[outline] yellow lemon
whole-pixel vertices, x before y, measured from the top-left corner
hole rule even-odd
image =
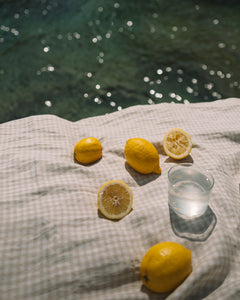
[[[168,130],[163,139],[163,148],[166,154],[170,157],[179,160],[184,158],[188,156],[191,151],[192,147],[192,140],[189,134],[183,130],[178,128],[173,128],[175,129]]]
[[[164,242],[157,244],[150,248],[145,255],[142,260],[140,268],[140,273],[141,279],[144,285],[151,291],[160,293],[169,292],[173,290],[177,287],[188,277],[192,270],[191,251],[183,246],[177,243],[171,242]]]
[[[100,211],[106,218],[111,219],[120,219],[127,215],[130,211],[132,207],[133,199],[132,192],[128,185],[123,182],[119,180],[112,180],[103,184],[100,188],[98,194],[98,207]]]
[[[75,145],[74,152],[74,156],[77,161],[83,164],[88,164],[94,162],[102,157],[102,148],[101,144],[99,140],[93,137],[89,137],[81,140]]]
[[[155,173],[159,174],[161,171],[159,164],[159,156],[157,150],[154,146],[153,144],[142,138],[130,138],[126,143],[124,151],[125,157],[128,164],[134,169],[140,173],[144,174]]]

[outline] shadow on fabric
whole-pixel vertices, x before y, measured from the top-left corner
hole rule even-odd
[[[141,292],[142,292],[148,295],[148,299],[151,300],[163,300],[167,298],[170,294],[170,292],[168,293],[156,293],[151,291],[143,285],[141,287]]]
[[[184,219],[179,216],[169,207],[170,219],[172,228],[174,233],[179,237],[194,241],[203,241],[207,240],[212,233],[217,223],[217,218],[209,206],[205,213],[201,216],[193,219]]]
[[[142,186],[150,182],[156,180],[160,175],[161,177],[161,173],[159,174],[152,173],[150,174],[142,174],[136,171],[131,167],[129,166],[127,162],[125,162],[125,167],[126,169],[139,186]]]

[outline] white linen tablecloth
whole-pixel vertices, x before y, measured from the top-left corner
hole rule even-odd
[[[232,98],[208,103],[180,104],[167,103],[148,106],[135,106],[110,114],[71,122],[53,115],[33,116],[5,123],[0,125],[0,137],[1,141],[0,154],[0,192],[0,300],[41,300],[50,299],[65,300],[86,299],[121,300],[166,299],[204,299],[213,300],[240,299],[240,200],[239,195],[240,173],[240,99]],[[180,219],[169,210],[167,190],[167,171],[173,165],[179,163],[165,155],[162,145],[162,139],[167,130],[177,127],[184,129],[192,136],[193,148],[190,156],[181,162],[192,162],[202,167],[211,169],[215,179],[215,183],[208,210],[202,217],[189,221]],[[192,251],[193,270],[190,276],[173,293],[163,294],[150,293],[140,282],[139,267],[145,252],[155,244],[164,241],[172,241],[180,243]],[[99,215],[97,207],[97,193],[102,183],[118,178],[128,184],[132,190],[134,198],[132,212],[121,220],[116,222],[105,219]],[[124,148],[127,139],[134,137],[144,138],[155,145],[159,153],[162,174],[145,175],[137,173],[125,163]],[[74,162],[73,150],[76,143],[81,139],[90,136],[98,138],[103,146],[103,158],[94,164],[85,166]]]

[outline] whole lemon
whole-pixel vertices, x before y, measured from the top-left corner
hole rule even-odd
[[[77,161],[83,164],[88,164],[94,162],[102,157],[102,147],[100,141],[96,138],[92,137],[88,137],[81,140],[75,145],[74,150],[74,156]]]
[[[124,153],[127,163],[134,169],[140,173],[144,174],[155,173],[159,174],[161,171],[159,164],[159,157],[156,147],[148,141],[142,138],[132,138],[128,140],[127,141],[125,147]]]
[[[173,290],[183,282],[188,276],[192,272],[191,251],[183,246],[177,243],[171,242],[162,242],[151,247],[147,252],[143,258],[140,267],[140,273],[141,279],[144,285],[151,291],[160,293],[169,292]]]

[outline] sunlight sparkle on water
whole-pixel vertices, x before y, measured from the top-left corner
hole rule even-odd
[[[50,51],[50,47],[48,46],[46,47],[44,47],[43,51],[46,53]]]
[[[37,22],[31,33],[33,40],[33,49],[40,58],[36,60],[31,74],[35,73],[40,86],[45,86],[42,82],[47,82],[62,95],[66,91],[64,97],[68,98],[68,87],[63,90],[61,85],[67,84],[64,81],[57,87],[57,79],[66,78],[65,73],[72,80],[71,87],[77,104],[81,95],[86,105],[94,105],[101,104],[100,113],[107,107],[110,111],[117,110],[139,103],[152,104],[165,102],[187,104],[193,102],[200,102],[217,100],[240,89],[240,82],[234,67],[239,47],[239,40],[230,38],[239,34],[239,27],[234,28],[229,25],[230,19],[215,11],[204,21],[207,13],[205,4],[189,4],[194,17],[191,22],[183,17],[181,21],[176,18],[167,23],[163,14],[158,8],[154,9],[150,5],[142,18],[130,10],[125,10],[128,4],[115,1],[109,4],[103,2],[88,6],[88,10],[92,9],[90,16],[82,22],[80,18],[71,20],[70,25],[57,23],[56,27],[51,28],[51,22],[64,6],[56,1],[41,0],[39,8],[29,7],[27,1],[22,9],[11,10],[11,22],[3,21],[0,25],[0,45],[8,49],[11,44],[22,48],[21,39],[26,42],[25,54],[31,49],[31,43],[26,28],[31,20],[33,24],[37,9],[42,24]],[[189,47],[191,39],[194,38],[197,25],[194,18],[201,18],[205,29],[214,38],[210,41],[212,53],[220,53],[221,60],[216,54],[217,60],[210,60],[205,54],[203,49]],[[39,93],[51,98],[52,92],[50,86],[45,95],[45,88],[39,89]],[[51,100],[41,101],[44,111],[53,104]],[[1,65],[1,79],[7,77],[7,67]],[[207,41],[208,37],[199,32],[199,41]],[[84,12],[84,7],[73,2],[79,9],[78,14]],[[74,56],[66,55],[66,50]],[[198,53],[197,58],[190,54]],[[186,42],[186,49],[181,41]],[[226,28],[225,35],[221,33]],[[37,45],[34,49],[34,39]]]
[[[52,102],[50,100],[46,100],[45,103],[46,106],[51,107],[52,106]]]

